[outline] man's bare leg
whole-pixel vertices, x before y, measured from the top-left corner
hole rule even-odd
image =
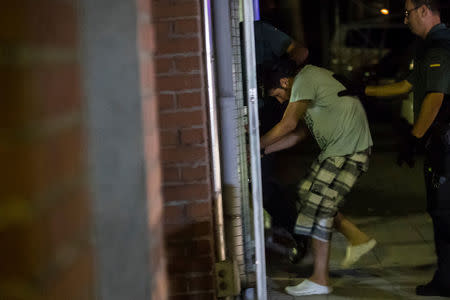
[[[321,285],[328,286],[329,284],[329,268],[330,246],[330,242],[326,242],[313,238],[312,239],[312,244],[314,259],[314,270],[312,275],[309,280]]]
[[[326,242],[313,238],[312,239],[312,245],[314,257],[314,269],[313,274],[309,278],[294,286],[286,286],[285,291],[289,294],[295,296],[300,296],[322,294],[327,294],[331,293],[333,289],[329,284],[329,263],[330,245],[330,241]]]
[[[361,231],[352,223],[340,213],[338,212],[335,218],[334,219],[334,223],[336,230],[344,235],[352,246],[354,246],[362,244],[367,242],[371,239],[368,235]]]
[[[335,223],[335,228],[344,235],[347,239],[350,245],[346,249],[346,255],[344,259],[341,263],[341,267],[347,268],[355,263],[364,255],[374,248],[376,244],[376,240],[372,239],[364,233],[360,231],[357,227],[342,215],[343,214],[338,213],[334,219]]]

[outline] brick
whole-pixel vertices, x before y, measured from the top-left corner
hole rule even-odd
[[[14,195],[15,198],[31,199],[35,199],[34,195],[41,193],[46,193],[53,189],[59,184],[66,181],[70,181],[79,176],[84,168],[85,159],[84,146],[84,136],[80,128],[72,128],[46,138],[36,139],[34,144],[29,143],[13,144],[9,144],[9,148],[0,147],[0,161],[3,171],[0,175],[0,179],[3,184],[0,193],[3,199],[9,195]]]
[[[173,201],[190,200],[194,200],[207,199],[209,195],[209,185],[205,184],[186,184],[182,186],[167,186],[163,188],[163,193],[165,201]]]
[[[213,292],[207,292],[205,293],[186,294],[180,295],[174,295],[170,296],[170,300],[213,300],[217,299]]]
[[[177,167],[165,167],[163,171],[163,174],[164,182],[178,181],[180,179],[179,172],[179,168]]]
[[[174,69],[174,62],[172,58],[157,58],[156,61],[156,70],[157,74],[164,73],[169,73],[173,71]]]
[[[170,223],[171,220],[181,220],[185,218],[185,208],[187,208],[183,205],[172,205],[170,206],[166,206],[164,210],[164,215],[165,221],[166,223]]]
[[[199,166],[197,167],[186,167],[182,168],[181,173],[181,179],[185,181],[193,181],[206,180],[208,177],[208,170],[206,166]]]
[[[70,180],[79,175],[84,168],[86,162],[85,143],[85,138],[81,128],[77,127],[69,130],[65,130],[53,136],[36,142],[33,146],[33,161],[30,167],[33,171],[34,179],[37,191],[45,191],[52,187],[55,183]]]
[[[189,224],[184,223],[176,224],[165,224],[164,229],[165,227],[165,241],[168,246],[167,248],[169,249],[172,242],[179,241],[192,241],[192,239],[201,238],[209,238],[212,233],[212,225],[211,221],[207,220],[208,221],[204,221],[193,223],[187,223]]]
[[[184,54],[187,52],[200,52],[201,41],[200,37],[187,37],[167,38],[167,35],[164,39],[159,36],[158,37],[156,52],[157,55],[170,54]]]
[[[162,147],[167,146],[171,146],[179,144],[179,135],[177,130],[161,130],[160,133],[160,137],[161,145]]]
[[[175,246],[171,246],[166,248],[167,250],[166,252],[169,259],[169,260],[174,259],[181,259],[187,256],[186,247],[182,244],[178,244]]]
[[[153,11],[154,11],[153,15],[157,18],[171,18],[175,17],[196,16],[200,16],[200,5],[198,1],[188,1],[185,3],[174,2],[160,1],[153,1]]]
[[[212,210],[211,203],[209,202],[204,202],[200,203],[195,203],[189,204],[186,208],[186,214],[187,218],[196,219],[198,219],[204,217],[211,217],[212,215]]]
[[[2,246],[0,249],[0,263],[2,267],[2,271],[0,274],[0,281],[4,281],[13,278],[21,277],[25,274],[29,276],[37,275],[43,263],[48,263],[48,261],[43,262],[41,259],[43,255],[42,247],[47,245],[35,245],[30,242],[31,231],[29,227],[30,223],[19,226],[10,227],[6,230],[0,230],[0,242]]]
[[[184,278],[176,277],[172,279],[169,279],[169,289],[171,293],[180,293],[187,292],[188,290],[188,281]]]
[[[169,262],[168,266],[168,270],[169,274],[190,273],[204,273],[211,272],[214,264],[212,257],[203,257],[199,258],[194,256],[192,259],[178,260]]]
[[[87,188],[83,188],[78,191],[71,191],[66,193],[47,213],[47,215],[44,215],[41,222],[47,226],[45,235],[49,237],[49,241],[52,248],[56,249],[60,248],[64,245],[81,238],[89,239],[90,235],[89,230],[91,222],[90,200]]]
[[[198,199],[210,199],[211,187],[207,177],[208,168],[205,164],[208,158],[208,147],[205,143],[206,139],[205,133],[206,113],[203,91],[204,87],[202,52],[202,40],[200,20],[201,15],[200,4],[197,0],[163,0],[161,1],[152,1],[152,19],[155,23],[155,31],[156,45],[155,54],[158,58],[156,87],[159,92],[158,101],[160,105],[159,116],[160,132],[178,132],[179,144],[175,144],[174,135],[163,138],[168,141],[161,152],[161,158],[164,168],[164,229],[165,241],[169,261],[170,283],[168,288],[170,299],[180,296],[179,299],[214,299],[214,292],[210,290],[214,283],[211,277],[213,258],[212,240],[213,236],[211,211],[206,214],[212,203],[192,206],[190,201]],[[192,209],[190,219],[186,219],[186,211]],[[197,278],[190,282],[191,273],[195,273]],[[198,181],[192,184],[186,184],[186,181]],[[183,257],[182,262],[178,263],[178,257]],[[193,164],[200,167],[188,167]],[[197,275],[203,273],[205,277]],[[209,290],[202,292],[202,288]]]
[[[203,276],[193,277],[188,280],[188,283],[189,291],[204,291],[211,290],[215,287],[213,283],[215,279],[213,276],[209,275],[205,275]]]
[[[182,129],[181,132],[181,143],[185,145],[198,144],[200,144],[205,142],[204,134],[204,129],[202,128],[196,128],[194,129]]]
[[[0,182],[2,183],[2,187],[0,190],[0,198],[4,201],[9,200],[19,204],[23,203],[25,207],[29,204],[28,202],[35,189],[35,185],[33,173],[29,171],[32,160],[33,148],[26,144],[19,144],[21,145],[6,143],[6,142],[0,145],[0,164],[2,167],[2,172],[0,172]]]
[[[154,22],[154,27],[156,30],[156,38],[157,44],[162,40],[168,39],[172,32],[173,23],[169,21],[159,21],[155,23]]]
[[[4,86],[0,91],[0,110],[5,110],[10,113],[0,120],[0,125],[2,128],[25,124],[47,119],[66,113],[81,110],[82,102],[79,66],[73,62],[68,64],[42,65],[41,64],[23,67],[19,69],[11,68],[0,68],[0,80]]]
[[[20,144],[15,144],[9,143],[8,148],[0,147],[0,161],[3,171],[0,175],[0,179],[2,183],[2,189],[0,189],[0,195],[5,196],[9,194],[17,198],[34,199],[36,198],[31,196],[41,193],[46,193],[53,189],[59,184],[66,181],[71,181],[80,175],[84,171],[86,155],[84,143],[85,139],[80,127],[73,127],[75,128],[63,129],[59,132],[47,137],[43,137],[39,139],[34,139],[34,143],[26,143],[27,140]],[[36,127],[37,131],[42,129]]]
[[[190,92],[188,93],[181,93],[177,94],[177,107],[180,108],[186,108],[201,107],[203,104],[202,98],[202,94],[199,92]]]
[[[175,95],[171,93],[172,94],[159,94],[158,96],[159,110],[162,111],[171,110],[175,109]]]
[[[175,62],[176,70],[180,72],[188,72],[199,71],[201,68],[201,57],[199,56],[188,56],[186,57],[179,57],[175,58]]]
[[[214,252],[213,251],[210,240],[196,240],[190,242],[186,244],[185,249],[186,255],[189,256],[196,256],[209,255]]]
[[[164,112],[160,114],[160,125],[162,129],[173,129],[189,127],[199,125],[204,125],[204,113],[200,110],[195,111],[179,112]]]
[[[195,240],[173,241],[169,241],[167,247],[168,252],[170,257],[182,257],[209,256],[212,252],[211,241],[203,239],[204,240]]]
[[[41,115],[44,118],[49,118],[67,112],[81,110],[82,101],[80,76],[79,67],[77,64],[65,64],[61,65],[49,66],[31,69],[29,74],[31,81],[27,86],[27,90],[31,93],[35,99],[38,108],[37,113]]]
[[[76,260],[69,266],[63,270],[54,278],[48,282],[44,290],[46,298],[44,299],[53,300],[66,299],[69,294],[72,299],[89,300],[94,298],[94,289],[93,282],[94,278],[93,273],[94,268],[92,250],[90,247],[80,252]]]
[[[206,161],[207,155],[207,151],[206,147],[179,147],[172,149],[166,149],[160,153],[161,155],[163,163],[181,163],[181,162],[185,163],[194,162],[202,162]]]
[[[17,129],[30,123],[35,119],[35,110],[34,105],[29,105],[34,103],[30,101],[31,100],[23,95],[27,93],[21,87],[23,82],[13,80],[14,76],[9,76],[8,72],[4,72],[3,67],[0,71],[0,79],[4,87],[0,91],[0,109],[1,118],[0,119],[0,128],[5,129]],[[11,133],[15,133],[11,131]]]
[[[199,74],[183,74],[181,75],[171,75],[159,76],[156,78],[157,86],[158,90],[163,91],[177,91],[187,89],[194,89],[202,87],[201,79]]]
[[[200,27],[199,20],[197,19],[183,19],[181,20],[176,20],[174,24],[174,33],[177,34],[182,34],[195,33],[199,32]]]
[[[4,2],[0,11],[0,38],[3,44],[17,44],[40,45],[64,47],[75,47],[78,43],[78,21],[77,10],[74,3],[69,1],[62,1],[44,0],[40,1],[28,0],[17,0]]]
[[[55,258],[59,256],[61,252],[65,252],[67,247],[72,247],[83,240],[87,240],[91,237],[89,232],[91,220],[90,203],[88,196],[87,190],[73,191],[72,194],[68,192],[59,199],[55,206],[50,208],[47,213],[30,224],[29,242],[33,252],[33,257],[36,261],[36,267],[39,269],[45,269],[46,265],[55,263]]]
[[[78,190],[69,190],[57,199],[55,205],[49,208],[46,213],[28,221],[10,228],[6,231],[0,231],[0,242],[2,246],[0,250],[2,270],[2,276],[19,276],[24,273],[30,276],[37,275],[47,268],[47,266],[56,263],[55,259],[66,247],[76,245],[80,241],[90,239],[89,224],[91,223],[90,204],[88,196],[87,189],[82,188]]]

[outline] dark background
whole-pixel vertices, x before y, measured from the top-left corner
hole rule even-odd
[[[260,0],[260,10],[261,20],[266,21],[278,28],[300,42],[304,43],[310,50],[310,62],[313,64],[326,67],[329,65],[329,43],[334,33],[337,24],[344,24],[362,22],[378,22],[403,24],[404,8],[404,1],[398,0],[341,0],[337,1],[323,0]],[[447,7],[443,9],[441,18],[445,24],[449,22],[448,2],[442,4]],[[386,16],[380,13],[381,8],[389,8],[390,14]]]

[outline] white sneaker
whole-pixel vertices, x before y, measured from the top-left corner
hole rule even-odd
[[[296,296],[313,295],[328,294],[332,292],[332,288],[328,286],[320,285],[311,281],[307,279],[306,279],[299,284],[295,286],[288,286],[284,289],[289,295]]]
[[[371,239],[367,242],[359,245],[353,246],[347,246],[345,259],[342,261],[341,266],[344,267],[348,267],[352,265],[360,259],[363,255],[367,253],[375,247],[376,243],[377,243],[375,239]]]

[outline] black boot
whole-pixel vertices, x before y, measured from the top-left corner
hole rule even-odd
[[[444,289],[439,286],[433,281],[432,281],[427,284],[423,285],[420,285],[416,287],[416,295],[423,296],[433,296],[450,297],[450,292],[448,288]]]

